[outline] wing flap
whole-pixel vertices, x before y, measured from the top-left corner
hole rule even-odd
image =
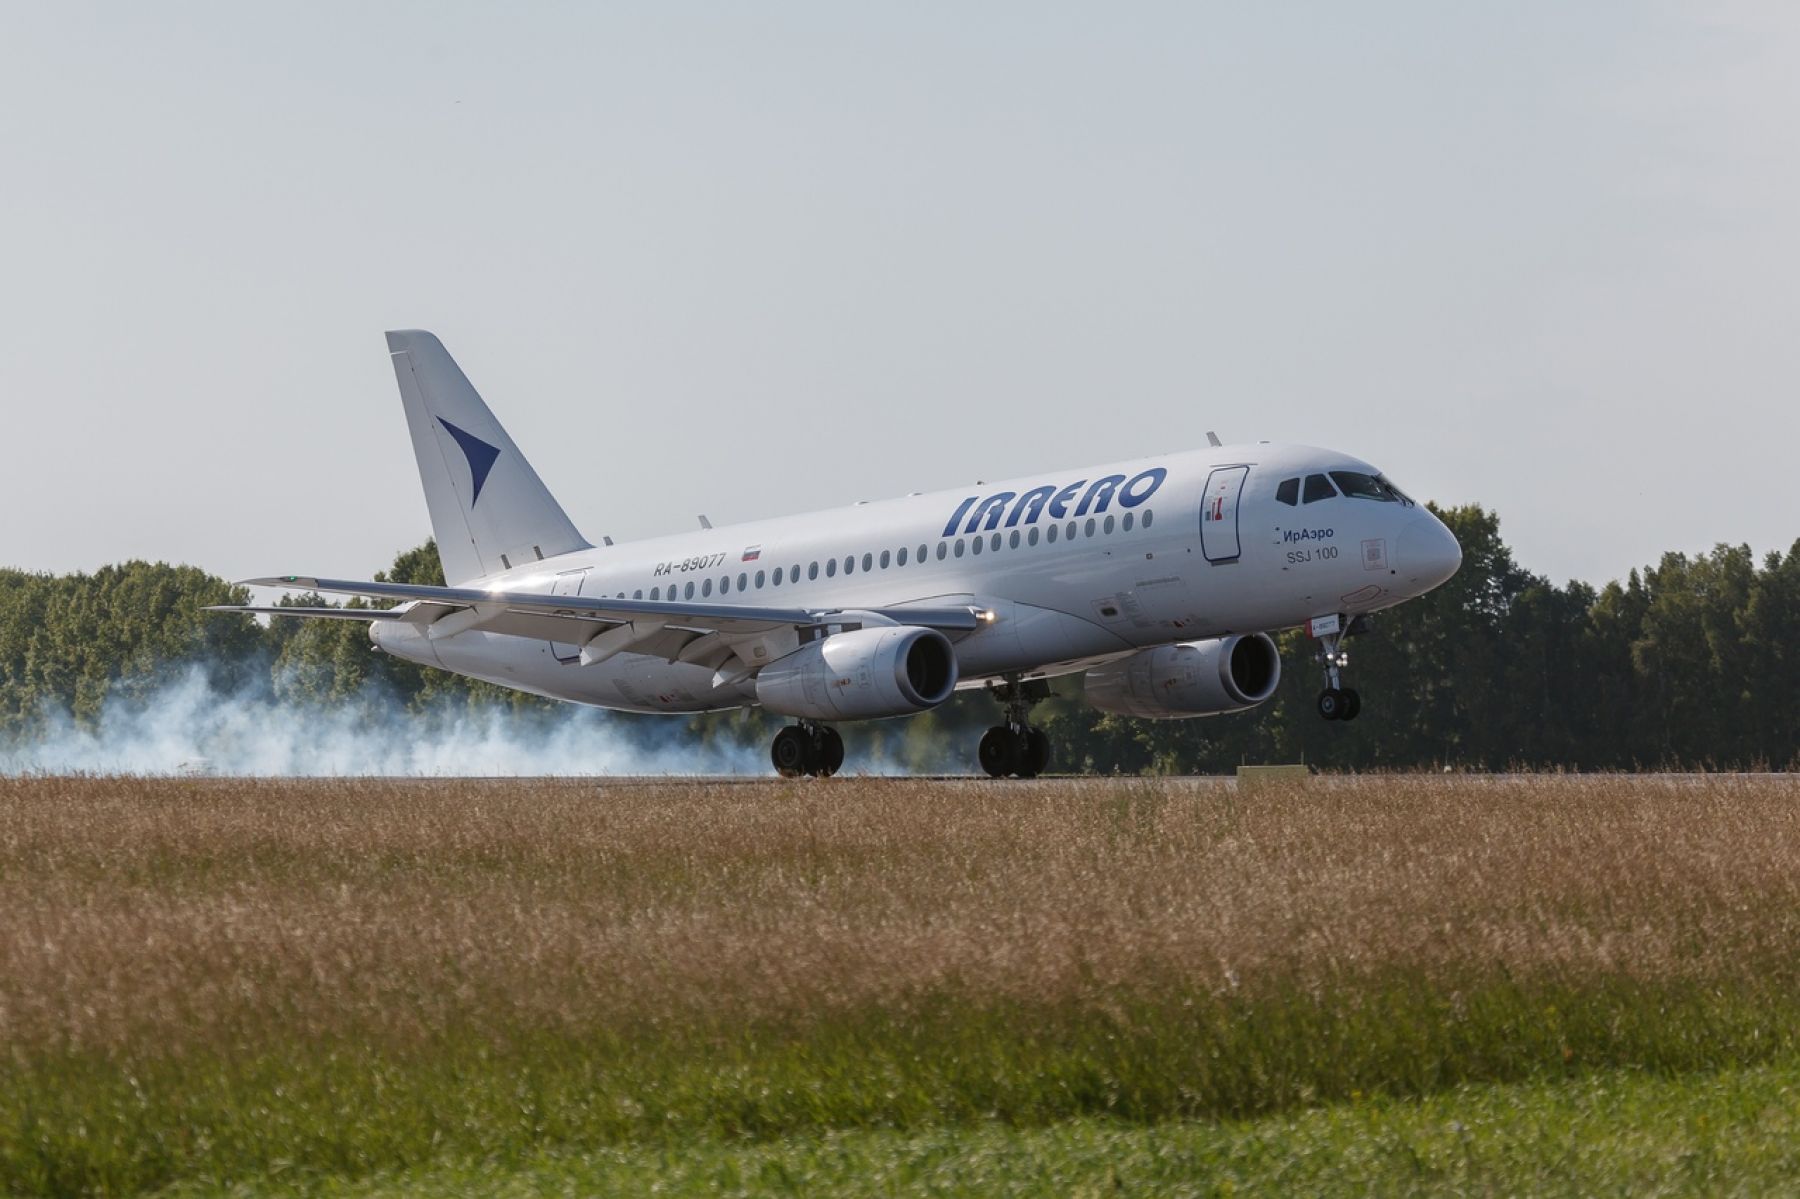
[[[694,623],[694,627],[707,631],[756,632],[783,625],[808,625],[816,622],[814,613],[805,609],[737,605],[647,601],[464,588],[286,576],[248,580],[243,585],[304,590],[378,598],[448,603],[459,606],[502,605],[509,610],[620,622],[642,617],[666,619],[672,624]]]
[[[403,619],[406,615],[396,610],[266,605],[211,605],[203,607],[205,611],[268,615],[320,619],[354,620],[363,622],[378,621],[395,621]]]

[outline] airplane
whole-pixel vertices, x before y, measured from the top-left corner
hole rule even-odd
[[[1049,741],[1028,719],[1054,677],[1082,673],[1086,701],[1107,712],[1157,719],[1197,717],[1252,708],[1275,693],[1282,667],[1272,632],[1303,625],[1318,644],[1325,685],[1316,707],[1325,720],[1355,720],[1361,697],[1343,685],[1344,643],[1373,613],[1426,593],[1456,573],[1462,551],[1448,528],[1368,463],[1336,451],[1291,444],[1223,444],[1209,433],[1207,448],[1041,474],[733,526],[711,527],[640,541],[596,546],[581,535],[436,335],[411,329],[386,335],[445,578],[443,587],[292,575],[245,580],[246,585],[397,602],[389,609],[221,605],[219,611],[369,622],[372,641],[382,652],[545,697],[631,712],[692,714],[758,705],[795,721],[774,736],[770,761],[783,777],[835,775],[844,764],[839,722],[908,716],[937,707],[959,689],[988,688],[1005,714],[979,741],[977,760],[988,776],[1034,778],[1049,767]]]

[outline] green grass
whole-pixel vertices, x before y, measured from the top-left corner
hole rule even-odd
[[[703,1139],[481,1161],[446,1162],[359,1178],[267,1176],[229,1186],[182,1186],[172,1194],[297,1194],[323,1196],[625,1194],[699,1195],[998,1196],[1317,1194],[1442,1195],[1783,1194],[1800,1186],[1800,1066],[1788,1064],[1673,1077],[1615,1070],[1557,1082],[1463,1087],[1414,1100],[1373,1098],[1252,1120],[1137,1124],[1092,1117],[1027,1128],[992,1122],[916,1131],[815,1132],[761,1141]]]
[[[1051,1126],[1074,1118],[1153,1126],[1181,1120],[1242,1118],[1359,1098],[1405,1099],[1495,1079],[1557,1085],[1598,1070],[1633,1068],[1668,1077],[1800,1058],[1800,990],[1662,986],[1651,996],[1631,982],[1575,988],[1496,982],[1443,996],[1404,977],[1319,996],[1290,991],[1230,1001],[1170,991],[1107,1011],[935,1000],[901,1017],[891,1007],[753,1026],[684,1022],[574,1038],[542,1032],[449,1034],[405,1050],[346,1043],[301,1043],[237,1055],[47,1056],[0,1065],[0,1167],[8,1187],[36,1193],[130,1192],[194,1178],[215,1185],[292,1170],[348,1176],[425,1167],[443,1157],[517,1163],[571,1146],[652,1146],[618,1160],[649,1160],[699,1144],[806,1141],[830,1130],[922,1136],[937,1145],[959,1128]]]

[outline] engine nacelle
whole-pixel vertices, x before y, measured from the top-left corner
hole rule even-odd
[[[940,704],[952,694],[959,676],[953,646],[942,633],[926,628],[902,625],[846,631],[810,643],[761,670],[755,681],[757,701],[774,712],[797,718],[831,721],[901,716],[920,712]]]
[[[1173,719],[1217,714],[1244,709],[1266,701],[1276,690],[1281,673],[1277,646],[1267,634],[1259,633],[1169,645],[1141,651],[1117,662],[1088,671],[1085,676],[1086,697],[1093,706],[1110,713],[1154,719]]]

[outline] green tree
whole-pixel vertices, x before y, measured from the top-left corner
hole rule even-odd
[[[133,561],[87,574],[56,576],[15,571],[0,572],[0,727],[16,732],[33,728],[47,709],[64,710],[83,722],[92,722],[111,696],[143,695],[166,680],[171,667],[218,664],[230,683],[253,678],[261,647],[259,632],[249,618],[204,613],[204,606],[244,601],[243,590],[193,567]]]

